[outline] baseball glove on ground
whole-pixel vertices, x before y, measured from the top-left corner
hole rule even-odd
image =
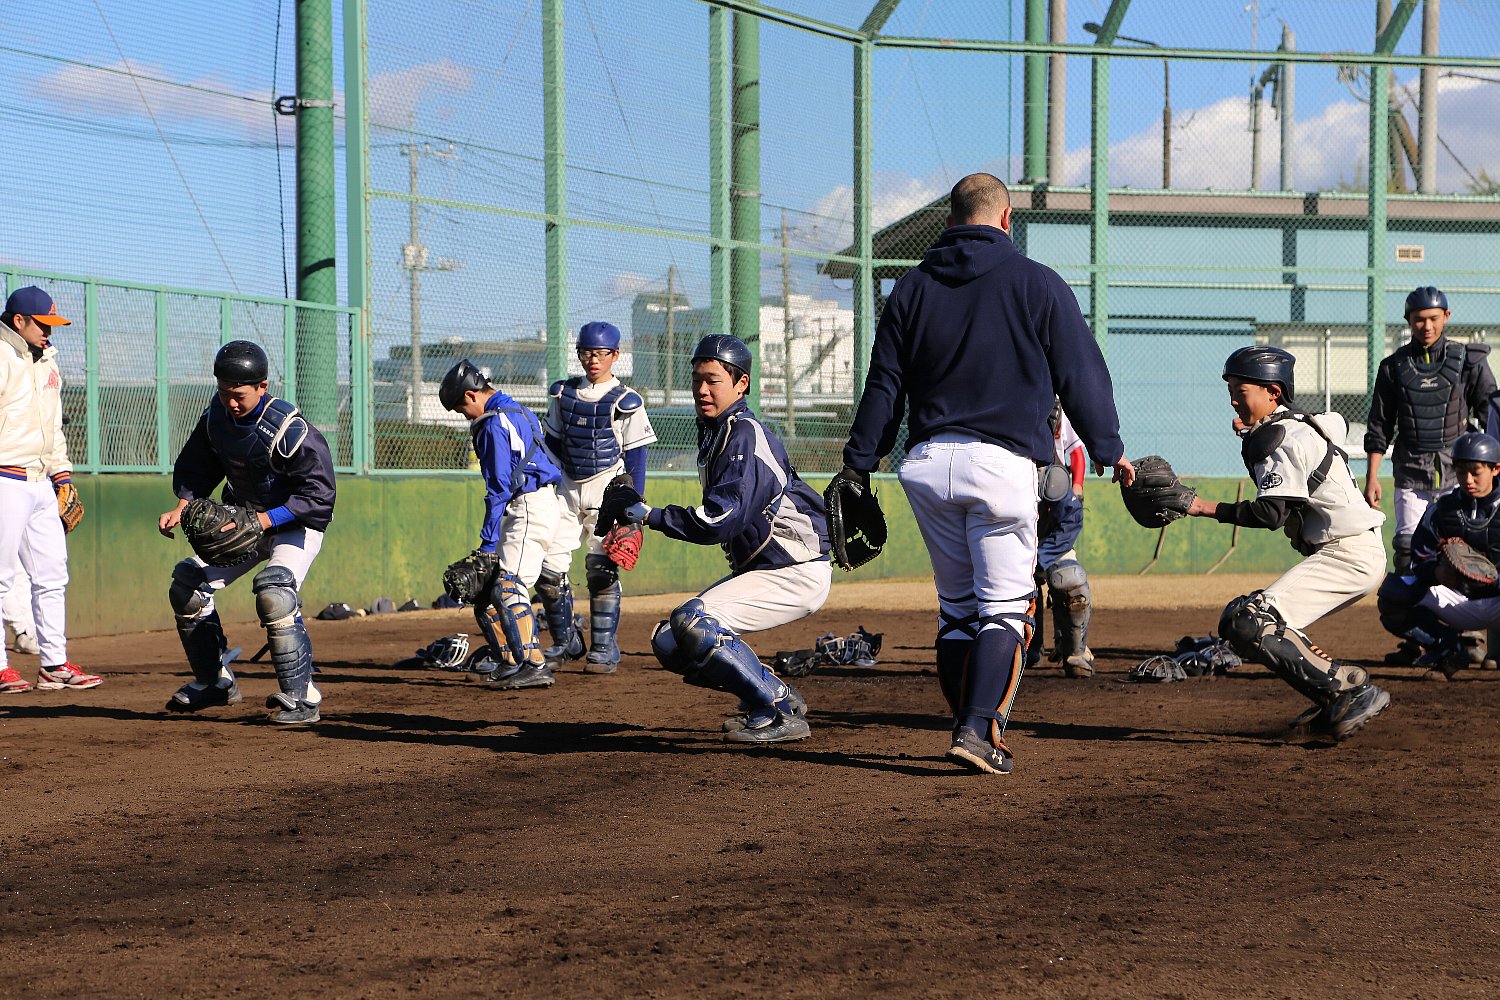
[[[607,536],[616,525],[627,525],[632,523],[625,513],[629,508],[644,502],[644,498],[635,488],[633,479],[626,473],[615,477],[606,485],[601,501],[594,534],[601,538]]]
[[[60,517],[65,528],[65,532],[71,533],[82,520],[84,513],[84,508],[76,488],[72,483],[64,483],[57,488],[56,495]]]
[[[845,468],[831,480],[823,494],[834,563],[849,572],[880,555],[888,537],[885,518],[871,485],[868,474]]]
[[[640,526],[635,524],[618,524],[610,529],[603,542],[603,548],[606,555],[623,570],[632,570],[636,564],[643,542],[643,532]]]
[[[444,572],[443,585],[445,593],[452,599],[462,604],[473,604],[479,596],[486,592],[499,569],[498,558],[495,553],[476,549],[462,559],[450,564]]]
[[[1495,589],[1498,574],[1496,566],[1492,561],[1462,538],[1455,537],[1442,540],[1439,545],[1436,577],[1438,583],[1470,596],[1492,593]]]
[[[239,565],[255,558],[263,535],[263,529],[255,512],[241,507],[220,504],[208,498],[197,498],[188,503],[181,516],[180,524],[195,553],[209,565],[224,567]]]
[[[1132,486],[1121,485],[1122,499],[1127,510],[1138,523],[1149,528],[1158,528],[1185,516],[1196,496],[1196,491],[1180,481],[1168,461],[1159,456],[1146,456],[1134,462],[1136,475]]]

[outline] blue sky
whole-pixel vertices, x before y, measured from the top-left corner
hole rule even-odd
[[[294,88],[291,0],[206,4],[169,0],[58,0],[9,25],[0,76],[14,100],[13,119],[39,153],[9,163],[0,191],[33,222],[15,229],[3,255],[8,265],[279,296],[287,273],[281,248],[294,239],[292,124],[282,119],[279,155],[268,99]],[[421,157],[421,191],[427,196],[537,212],[542,202],[539,4],[534,0],[454,0],[440,5],[374,0],[369,5],[373,183],[377,188],[404,192],[409,180],[403,142],[454,143],[457,157]],[[703,235],[707,230],[706,8],[694,0],[567,0],[569,210],[576,216]],[[878,221],[888,221],[932,199],[973,168],[1014,176],[1021,140],[1020,58],[1007,56],[882,50],[875,61],[874,158]],[[786,207],[792,246],[828,251],[842,246],[848,235],[850,49],[842,44],[775,25],[762,30],[763,224],[770,243]],[[541,226],[501,215],[432,208],[422,212],[424,243],[462,268],[424,276],[423,327],[431,335],[533,335],[544,320]],[[1244,189],[1249,184],[1248,63],[1177,62],[1172,67],[1175,187]],[[576,227],[570,232],[569,325],[600,317],[624,324],[635,291],[662,287],[669,266],[695,305],[707,304],[706,251],[701,243]],[[1316,189],[1361,176],[1367,112],[1331,67],[1303,66],[1297,80],[1298,188]],[[1161,63],[1119,60],[1112,71],[1111,184],[1151,187],[1160,179]],[[1239,2],[1166,3],[1136,0],[1122,32],[1181,47],[1249,47],[1253,12]],[[1373,32],[1373,2],[1260,4],[1259,46],[1271,49],[1286,18],[1302,50],[1365,48]],[[1500,86],[1454,77],[1442,82],[1441,134],[1470,171],[1500,174],[1493,122],[1500,107]],[[396,265],[408,223],[405,203],[377,199],[371,247],[378,335],[386,343],[401,343],[410,328],[405,273]],[[886,28],[892,34],[1001,37],[1021,30],[1022,0],[977,6],[957,0],[904,0]],[[1451,0],[1443,5],[1444,49],[1477,56],[1500,53],[1500,3]],[[1087,175],[1088,62],[1071,59],[1064,180],[1080,183]],[[864,1],[788,2],[795,10],[858,23]],[[792,266],[794,290],[834,298],[847,296],[800,259]],[[1264,187],[1278,187],[1278,124],[1267,108],[1263,136]],[[1103,18],[1103,0],[1071,0],[1069,41],[1088,42],[1082,23]],[[1446,152],[1440,158],[1440,189],[1460,190],[1465,174]],[[768,253],[763,288],[779,292],[779,256]],[[1416,51],[1420,13],[1406,32],[1400,51]],[[89,67],[122,67],[122,54],[142,80]]]

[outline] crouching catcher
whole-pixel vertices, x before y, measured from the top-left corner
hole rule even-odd
[[[166,708],[189,713],[242,700],[213,598],[216,592],[265,562],[252,580],[257,614],[265,630],[279,690],[265,701],[273,722],[301,725],[319,720],[322,695],[313,681],[313,649],[303,622],[299,592],[331,522],[335,498],[333,462],[325,439],[290,402],[268,395],[268,357],[259,346],[249,341],[233,341],[221,347],[213,362],[218,391],[176,459],[173,487],[180,503],[159,517],[159,531],[169,538],[180,525],[198,553],[174,566],[169,593],[177,630],[194,677],[171,697]],[[224,480],[230,504],[215,504],[209,494]]]
[[[753,415],[743,398],[749,387],[750,351],[735,337],[717,334],[703,338],[693,354],[693,388],[699,435],[698,462],[704,487],[702,506],[649,508],[625,475],[606,486],[595,531],[604,536],[616,524],[642,524],[677,540],[722,546],[731,565],[731,574],[676,609],[652,634],[653,651],[664,668],[682,675],[686,683],[734,694],[740,700],[738,713],[723,722],[726,742],[762,745],[799,740],[809,736],[805,701],[798,692],[763,663],[741,635],[793,622],[816,612],[826,600],[831,582],[830,546],[821,497],[797,476],[780,441]]]
[[[1315,704],[1295,722],[1340,739],[1347,738],[1386,708],[1390,695],[1370,681],[1365,669],[1335,660],[1308,639],[1302,629],[1324,616],[1353,604],[1379,587],[1386,558],[1379,531],[1385,515],[1365,504],[1342,449],[1334,442],[1344,440],[1348,426],[1336,412],[1312,416],[1292,408],[1294,359],[1286,350],[1254,345],[1233,352],[1223,368],[1231,405],[1245,430],[1241,455],[1258,492],[1255,500],[1230,504],[1193,498],[1186,513],[1244,526],[1283,530],[1304,559],[1269,586],[1231,601],[1220,618],[1219,633],[1240,656],[1262,663]]]

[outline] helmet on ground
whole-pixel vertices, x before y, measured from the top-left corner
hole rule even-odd
[[[1290,405],[1294,392],[1293,370],[1295,359],[1289,352],[1275,347],[1255,345],[1241,348],[1233,352],[1225,362],[1223,376],[1226,381],[1233,376],[1249,382],[1264,385],[1279,385],[1282,391],[1282,402]]]
[[[462,405],[466,391],[479,391],[489,384],[486,374],[466,358],[453,366],[444,377],[439,388],[439,399],[445,410],[456,411]]]
[[[1412,313],[1430,309],[1440,309],[1445,312],[1449,311],[1448,301],[1445,294],[1437,288],[1432,286],[1423,286],[1415,289],[1407,296],[1405,303],[1404,316],[1409,317]]]
[[[244,340],[235,340],[224,344],[215,355],[213,373],[219,383],[231,387],[256,384],[268,380],[269,364],[267,353],[257,344]]]
[[[1458,436],[1453,445],[1452,461],[1468,461],[1489,464],[1500,464],[1500,441],[1485,432],[1471,432]]]
[[[733,366],[748,375],[751,370],[751,354],[749,349],[739,338],[726,334],[711,334],[702,338],[694,350],[692,362],[715,360]]]
[[[586,323],[579,331],[576,347],[581,350],[590,349],[605,349],[613,351],[619,350],[621,335],[619,329],[611,323],[600,321]]]

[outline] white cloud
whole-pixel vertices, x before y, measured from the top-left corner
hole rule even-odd
[[[599,291],[602,297],[612,300],[633,297],[642,292],[662,289],[662,280],[631,272],[620,272],[613,275],[601,284]]]
[[[431,98],[442,98],[468,90],[474,77],[470,70],[445,58],[436,62],[411,66],[401,70],[372,75],[368,83],[368,116],[372,124],[401,128],[408,127],[420,105]]]
[[[934,173],[922,179],[896,173],[882,172],[873,176],[871,185],[872,201],[871,210],[874,227],[878,229],[907,215],[946,194],[956,179],[951,180]],[[819,242],[832,252],[849,245],[852,239],[852,187],[840,184],[820,198],[808,210],[828,238]]]

